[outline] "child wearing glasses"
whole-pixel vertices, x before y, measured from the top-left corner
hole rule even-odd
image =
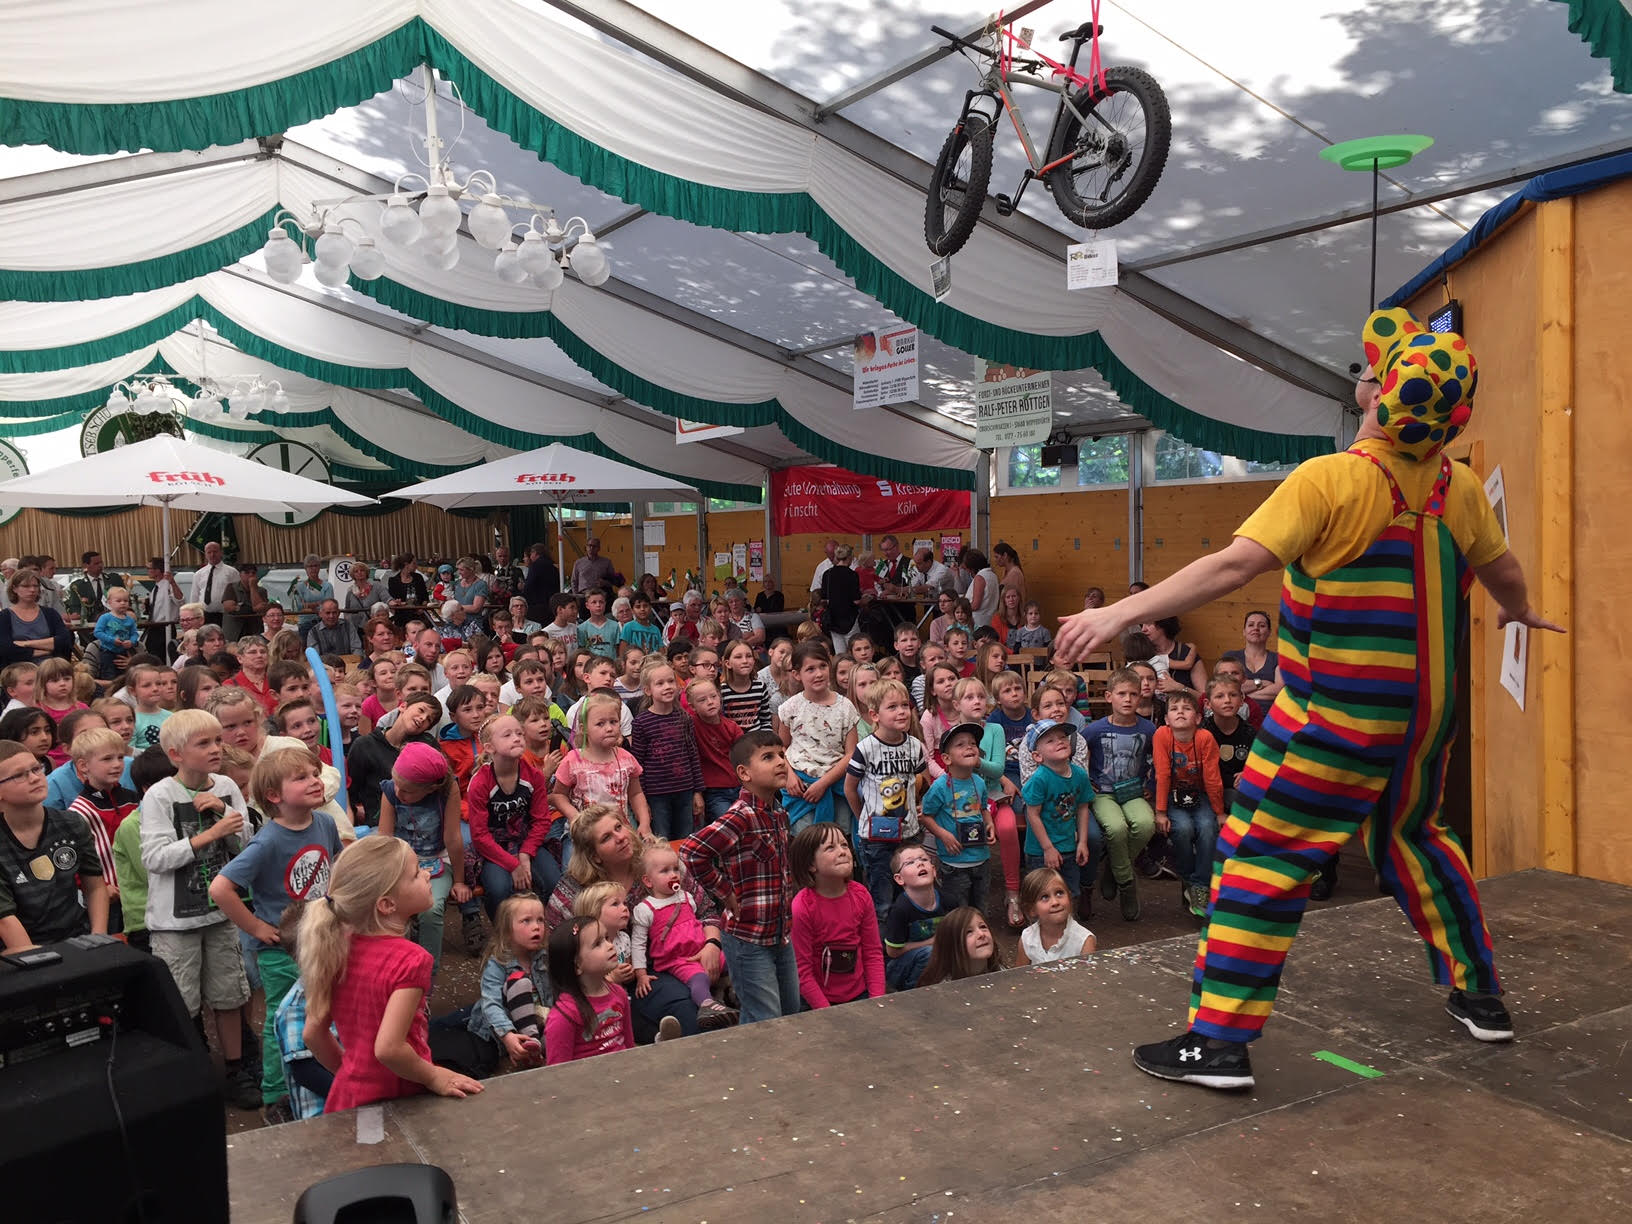
[[[0,838],[0,942],[7,953],[88,933],[107,933],[108,895],[102,879],[102,865],[89,829],[81,817],[43,806],[48,786],[46,767],[24,744],[0,741],[0,816],[8,835]]]

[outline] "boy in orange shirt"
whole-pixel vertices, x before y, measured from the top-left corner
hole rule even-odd
[[[1225,811],[1218,745],[1211,733],[1199,727],[1200,715],[1197,699],[1189,693],[1177,692],[1168,695],[1166,724],[1156,730],[1151,746],[1156,778],[1155,822],[1157,830],[1169,837],[1180,878],[1183,903],[1198,919],[1206,916],[1219,814]]]

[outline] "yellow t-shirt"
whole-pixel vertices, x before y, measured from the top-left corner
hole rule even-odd
[[[1318,457],[1302,463],[1235,533],[1266,547],[1285,565],[1299,559],[1310,576],[1318,577],[1357,559],[1394,518],[1389,482],[1372,464],[1357,456],[1342,453]],[[1454,462],[1443,518],[1456,545],[1473,567],[1483,566],[1503,555],[1509,548],[1479,478],[1467,465]],[[1423,508],[1440,471],[1439,456],[1423,463],[1404,458],[1386,440],[1365,439],[1354,445],[1389,467],[1410,507]]]

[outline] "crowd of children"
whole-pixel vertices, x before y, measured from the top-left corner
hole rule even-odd
[[[250,635],[198,663],[147,656],[116,600],[96,626],[110,685],[67,663],[15,664],[0,672],[8,707],[0,722],[0,939],[8,950],[85,931],[115,931],[165,961],[201,1031],[211,1022],[232,1103],[278,1121],[421,1091],[464,1096],[498,1068],[552,1064],[627,1048],[642,1028],[659,1039],[839,1004],[1003,968],[986,909],[1001,876],[1003,922],[1020,933],[1021,965],[1089,954],[1092,893],[1117,900],[1123,920],[1139,919],[1140,864],[1167,868],[1191,912],[1204,916],[1214,840],[1254,734],[1239,678],[1220,668],[1200,701],[1188,692],[1159,695],[1148,663],[1113,671],[1101,692],[1070,671],[1011,670],[1011,652],[1049,646],[1036,604],[1004,603],[1006,638],[970,627],[967,602],[948,598],[926,641],[909,622],[835,653],[814,622],[759,649],[693,606],[664,628],[643,596],[555,598],[547,625],[494,613],[491,638],[371,620],[362,637],[377,649],[358,666],[324,660],[336,717],[296,644]],[[430,1019],[450,903],[459,914],[463,949],[484,965],[473,1005]],[[253,993],[264,995],[265,1031],[249,1023]],[[349,775],[342,802],[337,757]]]

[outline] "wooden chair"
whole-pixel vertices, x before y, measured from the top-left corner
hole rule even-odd
[[[1033,673],[1041,668],[1047,667],[1048,648],[1035,647],[1033,648],[1022,648],[1009,654],[1007,658],[1007,667],[1019,674],[1027,687],[1028,696],[1033,685]]]
[[[1105,695],[1108,678],[1116,669],[1116,663],[1112,655],[1107,652],[1098,652],[1079,662],[1072,670],[1083,680],[1087,687],[1091,710],[1097,714],[1108,713],[1109,703]]]

